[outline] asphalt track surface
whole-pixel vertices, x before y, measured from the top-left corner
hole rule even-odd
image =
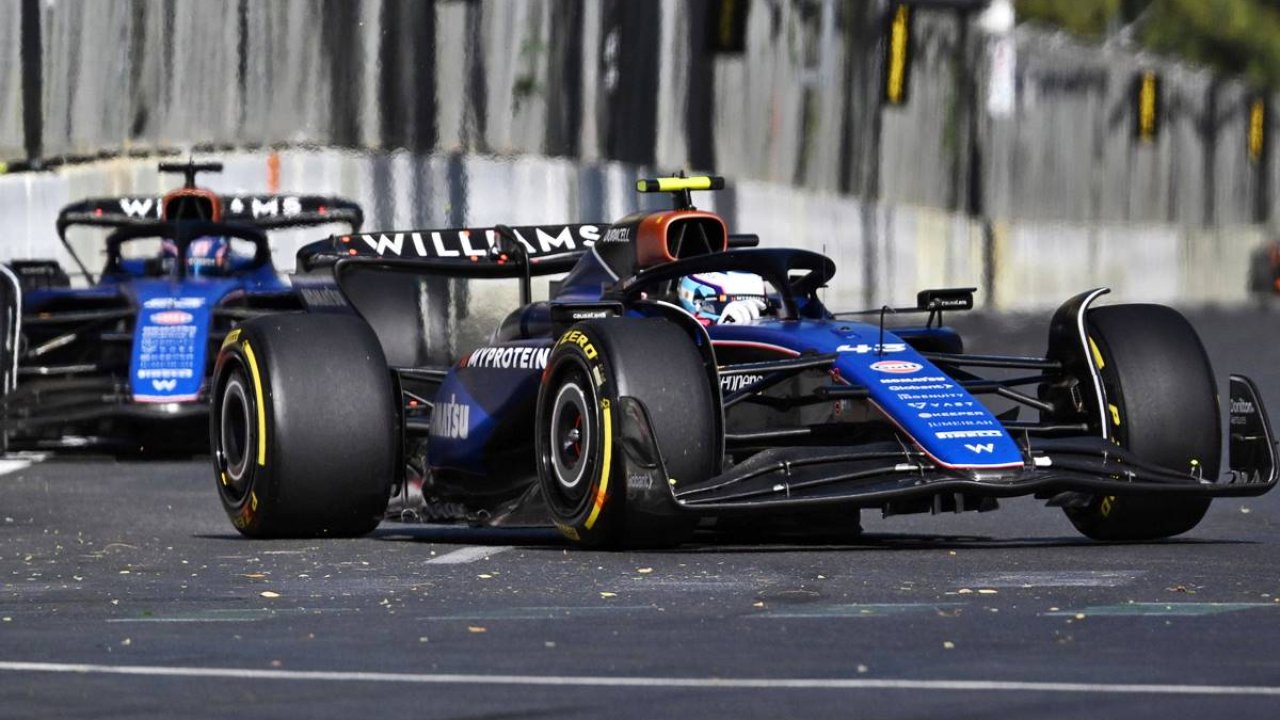
[[[1216,502],[1199,528],[1177,541],[1103,546],[1080,538],[1060,512],[1030,500],[1009,501],[993,513],[887,518],[864,512],[865,536],[851,544],[706,542],[671,552],[600,553],[572,549],[546,531],[505,532],[388,525],[359,540],[253,542],[238,537],[218,506],[207,461],[139,463],[86,457],[0,460],[0,718],[702,717],[1053,718],[1065,717],[1276,718],[1280,713],[1280,495]],[[1251,372],[1280,416],[1280,312],[1202,312],[1195,315],[1217,369]],[[1041,351],[1046,319],[966,320],[974,352]]]

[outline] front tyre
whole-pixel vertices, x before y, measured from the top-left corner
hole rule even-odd
[[[1173,470],[1202,473],[1216,479],[1221,459],[1221,437],[1216,385],[1210,363],[1198,335],[1181,314],[1170,308],[1157,305],[1134,304],[1101,307],[1088,311],[1087,324],[1092,360],[1099,370],[1108,406],[1102,410],[1114,441],[1146,460]],[[1187,532],[1198,524],[1209,507],[1209,499],[1120,496],[1095,496],[1085,507],[1065,508],[1067,516],[1080,532],[1095,540],[1128,541],[1164,538]]]
[[[689,539],[698,518],[678,507],[667,483],[686,485],[714,476],[720,447],[717,418],[720,409],[694,341],[675,325],[665,320],[621,318],[578,323],[561,337],[550,356],[539,396],[535,427],[540,488],[553,522],[568,538],[582,545],[601,547],[674,546]],[[648,428],[652,429],[652,443],[657,449],[668,476],[656,478],[640,473],[628,477],[627,466],[643,453],[649,438]]]
[[[391,376],[378,340],[367,324],[354,316],[282,314],[253,319],[229,333],[215,365],[210,424],[211,443],[218,493],[227,515],[240,533],[253,538],[337,536],[350,537],[366,534],[376,527],[385,511],[396,458],[397,425]]]

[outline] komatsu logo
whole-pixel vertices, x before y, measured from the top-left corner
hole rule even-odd
[[[469,431],[469,416],[470,406],[465,403],[457,403],[455,394],[450,394],[449,401],[436,403],[433,409],[430,432],[432,436],[454,439],[467,439]]]

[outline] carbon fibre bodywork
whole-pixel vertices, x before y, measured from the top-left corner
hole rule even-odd
[[[1105,290],[1089,291],[1067,301],[1055,314],[1045,357],[978,356],[964,353],[961,337],[941,323],[941,313],[973,306],[970,289],[926,291],[915,308],[899,308],[895,319],[919,312],[929,317],[923,324],[886,323],[885,312],[835,315],[822,304],[817,292],[834,276],[834,264],[824,256],[802,250],[750,249],[744,235],[699,252],[639,262],[638,231],[646,221],[632,218],[609,225],[472,228],[340,236],[303,248],[298,261],[310,274],[298,279],[345,299],[326,311],[359,313],[374,327],[385,347],[419,344],[418,350],[386,353],[401,396],[403,476],[397,478],[387,517],[399,520],[454,520],[480,524],[546,524],[534,453],[535,411],[549,355],[558,344],[584,342],[574,323],[619,317],[662,318],[680,327],[704,359],[706,378],[671,378],[672,383],[710,382],[720,403],[720,472],[709,478],[671,478],[642,398],[622,398],[617,415],[625,474],[627,504],[712,518],[745,514],[782,515],[823,508],[878,508],[887,514],[992,509],[1000,497],[1030,494],[1070,508],[1099,496],[1216,497],[1262,494],[1277,483],[1274,439],[1257,390],[1247,378],[1232,376],[1229,391],[1229,462],[1224,475],[1214,466],[1160,467],[1117,445],[1108,430],[1107,401],[1085,325],[1090,306]],[[756,272],[772,287],[769,316],[744,324],[704,324],[672,302],[672,285],[681,277],[711,270]],[[492,281],[521,285],[497,314],[478,285]],[[531,301],[530,282],[551,276],[547,301]]]

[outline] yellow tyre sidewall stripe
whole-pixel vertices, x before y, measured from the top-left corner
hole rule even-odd
[[[1105,361],[1096,343],[1092,337],[1088,337],[1088,344],[1096,367],[1100,370],[1105,367]]]
[[[585,530],[590,530],[596,522],[602,510],[607,497],[609,479],[611,471],[611,459],[612,441],[611,408],[609,399],[600,399],[603,448],[603,456],[600,480],[591,511],[584,524]]]
[[[1107,495],[1100,498],[1098,506],[1098,510],[1103,518],[1109,518],[1115,510],[1118,502],[1117,496]],[[1106,366],[1105,359],[1092,336],[1087,338],[1089,349],[1096,367],[1100,371]],[[1118,406],[1113,403],[1107,403],[1107,408],[1113,425],[1118,429],[1121,425],[1121,419]],[[1113,442],[1119,442],[1113,437]]]
[[[255,355],[247,340],[241,344],[249,368],[254,389],[256,403],[258,451],[257,456],[257,465],[265,466],[267,442],[266,433],[265,408],[263,385]]]

